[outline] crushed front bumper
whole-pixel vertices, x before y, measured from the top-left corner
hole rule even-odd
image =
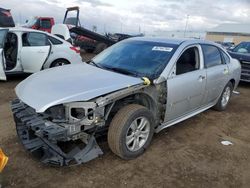
[[[67,129],[59,125],[48,126],[46,123],[45,117],[36,113],[35,110],[25,104],[18,99],[15,99],[11,105],[14,118],[16,123],[16,127],[17,133],[22,143],[26,149],[43,163],[52,165],[61,166],[75,165],[87,162],[103,154],[95,139],[94,135],[88,135],[87,143],[84,143],[84,147],[74,143],[72,147],[67,149],[67,151],[62,149],[63,146],[68,145],[68,141],[64,141],[67,136]]]

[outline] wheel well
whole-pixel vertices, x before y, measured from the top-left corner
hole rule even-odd
[[[232,79],[228,82],[231,82],[234,89],[235,85],[235,81],[236,80]]]
[[[156,117],[157,108],[156,105],[155,101],[147,94],[143,93],[139,93],[131,95],[130,95],[122,99],[115,101],[115,103],[110,112],[108,118],[108,125],[112,119],[117,112],[123,107],[126,105],[131,104],[138,104],[144,106],[148,109],[153,113],[154,117]]]
[[[55,60],[50,64],[50,69],[52,67],[53,63],[54,63],[59,60],[62,60],[67,61],[68,64],[70,64],[70,63],[67,59],[63,58],[59,58]]]

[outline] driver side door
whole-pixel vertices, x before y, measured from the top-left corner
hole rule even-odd
[[[165,118],[167,122],[172,121],[192,112],[201,107],[202,101],[204,100],[204,96],[206,83],[206,71],[204,68],[203,59],[200,45],[194,45],[196,46],[187,47],[181,55],[175,64],[174,70],[171,75],[167,82],[168,91],[167,98],[168,98],[167,107]]]

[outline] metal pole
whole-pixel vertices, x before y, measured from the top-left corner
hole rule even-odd
[[[187,27],[188,23],[189,15],[187,15],[186,22],[186,24],[184,33],[184,37],[185,39]]]

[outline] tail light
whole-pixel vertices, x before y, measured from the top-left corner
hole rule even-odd
[[[80,48],[78,47],[71,46],[70,49],[76,52],[76,53],[80,53]]]

